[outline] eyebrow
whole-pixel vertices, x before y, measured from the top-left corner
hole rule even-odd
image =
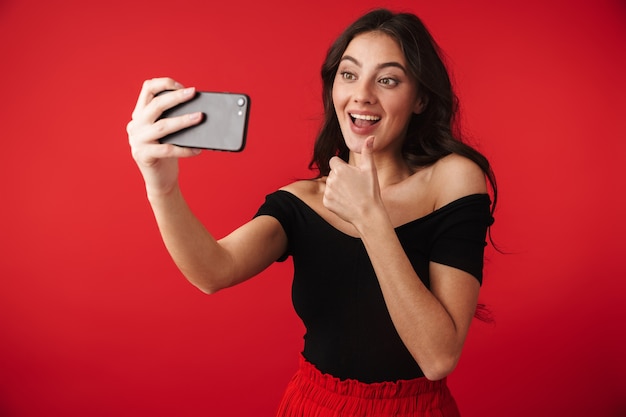
[[[377,69],[381,69],[391,67],[395,67],[401,69],[407,75],[407,71],[403,65],[397,62],[393,61],[390,62],[385,62],[378,65],[377,64]],[[349,61],[360,67],[363,65],[354,57],[348,55],[344,55],[339,62],[344,61]]]

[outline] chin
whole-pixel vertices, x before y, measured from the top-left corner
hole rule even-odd
[[[359,140],[353,139],[351,140],[345,141],[347,147],[350,152],[360,154],[363,148],[365,141],[365,139]]]
[[[342,134],[344,143],[350,152],[355,153],[360,153],[367,137],[362,137],[355,135],[352,131],[346,132],[342,131]]]

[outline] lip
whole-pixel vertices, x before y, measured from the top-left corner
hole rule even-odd
[[[381,118],[380,114],[375,113],[370,111],[354,110],[348,110],[345,112],[349,115],[353,114],[357,115],[370,116]]]
[[[381,117],[380,115],[373,112],[365,111],[352,111],[348,110],[346,113],[347,120],[350,126],[352,132],[358,135],[371,135],[377,128],[379,122],[368,126],[362,127],[357,126],[353,123],[351,115],[359,115],[366,116]]]

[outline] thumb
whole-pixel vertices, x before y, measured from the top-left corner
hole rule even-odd
[[[374,157],[373,159],[374,148],[373,150],[375,136],[369,136],[365,141],[361,153],[361,157],[360,168],[365,169],[371,169],[375,170]]]

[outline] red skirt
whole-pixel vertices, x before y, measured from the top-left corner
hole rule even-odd
[[[354,380],[342,380],[321,372],[301,356],[299,369],[290,382],[278,410],[277,417],[459,417],[458,408],[446,384],[446,380],[432,381],[424,378],[367,384]]]

